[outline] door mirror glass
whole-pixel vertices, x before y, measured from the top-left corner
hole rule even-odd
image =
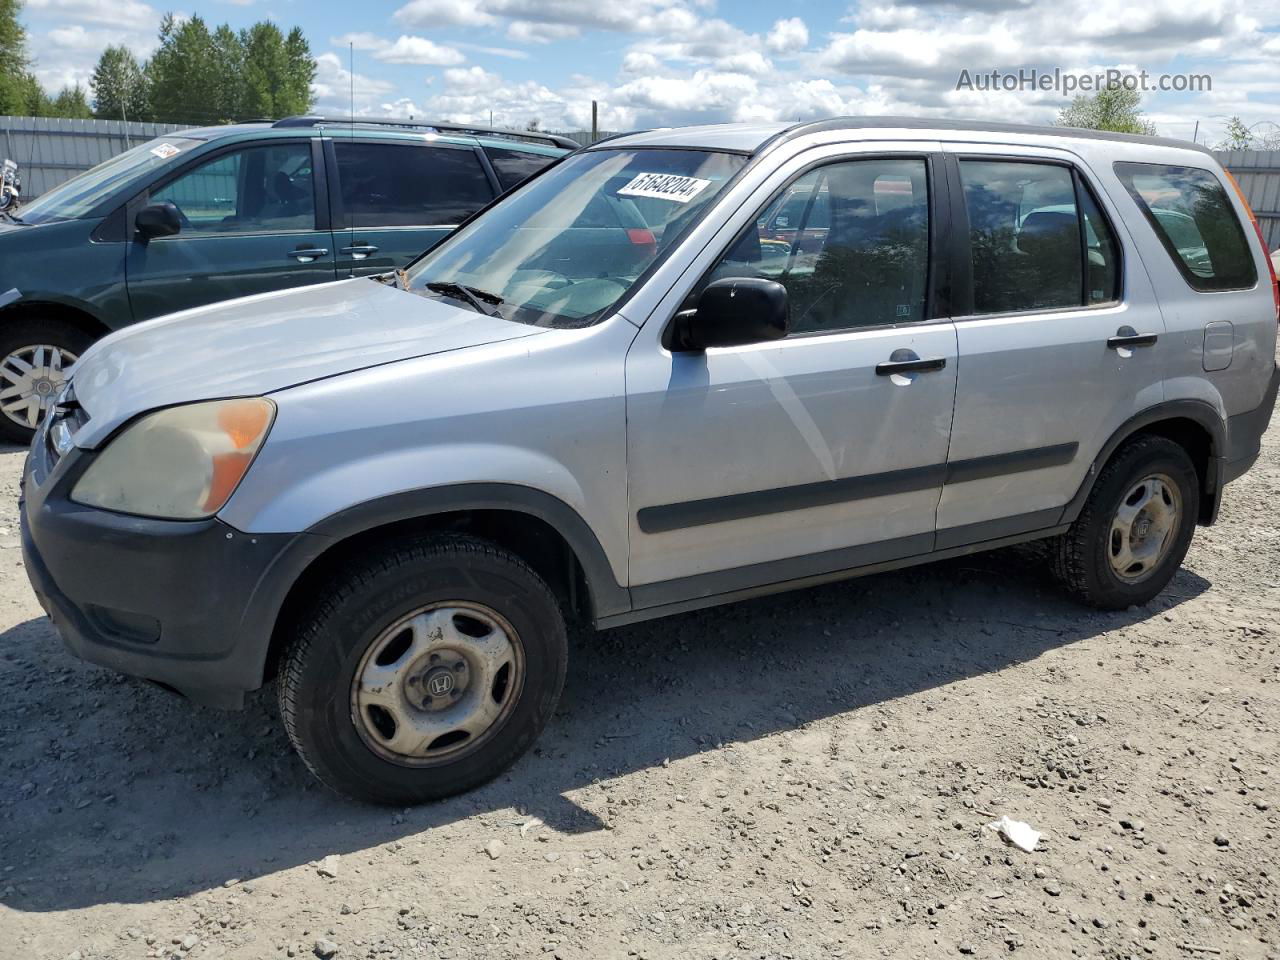
[[[181,217],[178,209],[172,202],[161,202],[148,205],[139,210],[135,219],[137,232],[147,239],[178,234],[181,229]]]
[[[788,296],[786,288],[778,282],[763,278],[723,278],[710,283],[699,296],[696,309],[679,314],[673,327],[672,348],[676,351],[700,351],[710,347],[728,347],[780,339],[786,336],[790,328]]]

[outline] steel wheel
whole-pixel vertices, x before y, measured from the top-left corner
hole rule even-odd
[[[453,601],[421,607],[383,631],[369,646],[356,669],[351,692],[351,718],[362,739],[380,757],[402,765],[425,766],[456,760],[478,748],[508,717],[518,698],[525,677],[523,648],[514,628],[494,610],[479,604]]]
[[[1122,500],[1112,520],[1108,545],[1108,556],[1113,573],[1125,583],[1138,583],[1150,576],[1167,554],[1181,523],[1183,506],[1178,486],[1165,474],[1154,474],[1145,477],[1132,486]]]
[[[79,357],[66,349],[48,344],[34,344],[20,347],[10,352],[0,364],[0,411],[11,421],[25,428],[34,429],[50,408],[67,377],[68,370]]]

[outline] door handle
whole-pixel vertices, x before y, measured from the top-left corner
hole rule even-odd
[[[1119,333],[1107,339],[1107,345],[1109,349],[1140,347],[1150,346],[1156,343],[1158,338],[1158,334]]]
[[[299,247],[289,252],[289,256],[303,263],[314,262],[317,258],[326,256],[329,252],[328,248],[308,247]]]
[[[369,244],[358,244],[341,248],[341,253],[351,255],[353,259],[360,260],[364,259],[377,252],[379,247]]]
[[[899,360],[893,360],[882,362],[876,365],[875,372],[877,376],[887,376],[899,373],[936,371],[944,369],[946,365],[946,358],[923,358]]]

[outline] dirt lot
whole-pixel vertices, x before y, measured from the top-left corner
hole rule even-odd
[[[1280,428],[1275,428],[1258,467],[1229,490],[1220,525],[1199,533],[1183,572],[1152,606],[1120,614],[1091,614],[1062,598],[1027,548],[987,555],[577,638],[564,703],[537,750],[491,786],[451,801],[398,812],[344,802],[314,785],[282,735],[270,690],[237,715],[202,709],[69,658],[32,597],[21,568],[15,508],[21,452],[0,452],[0,958],[284,958],[461,958],[988,957],[1280,957],[1277,887],[1280,814]],[[983,825],[1004,813],[1046,832],[1034,854],[1009,847]]]

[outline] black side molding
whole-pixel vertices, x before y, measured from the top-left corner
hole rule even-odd
[[[816,507],[938,487],[944,484],[965,482],[1066,464],[1076,457],[1079,445],[1073,442],[958,461],[839,479],[641,508],[637,513],[637,524],[643,533],[656,534],[684,528]]]

